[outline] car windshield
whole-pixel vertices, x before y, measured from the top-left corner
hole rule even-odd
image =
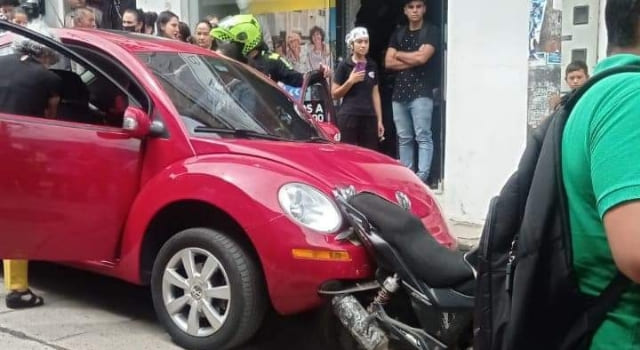
[[[284,91],[268,83],[248,70],[240,64],[226,59],[188,53],[146,53],[137,55],[141,59],[159,80],[178,111],[184,124],[192,134],[216,135],[220,137],[258,137],[264,134],[266,139],[285,140],[310,140],[318,137],[319,133],[313,125]]]

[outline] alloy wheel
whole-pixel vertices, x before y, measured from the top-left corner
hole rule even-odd
[[[206,337],[217,332],[224,324],[228,316],[231,303],[231,288],[225,268],[213,254],[201,248],[185,248],[174,254],[165,267],[162,279],[162,296],[166,310],[174,324],[185,333],[197,337]]]

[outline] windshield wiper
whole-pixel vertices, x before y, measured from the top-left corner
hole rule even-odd
[[[244,129],[234,129],[218,128],[202,126],[198,126],[194,128],[194,132],[216,133],[232,135],[243,138],[255,138],[268,140],[281,141],[291,141],[291,140],[277,136],[269,134],[260,133],[252,130]]]

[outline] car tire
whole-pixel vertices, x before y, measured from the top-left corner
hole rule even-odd
[[[157,316],[175,343],[189,350],[227,349],[240,345],[250,339],[259,328],[266,312],[268,303],[261,271],[257,263],[245,249],[225,233],[206,228],[191,228],[178,233],[167,241],[161,248],[153,265],[151,284],[152,299]]]

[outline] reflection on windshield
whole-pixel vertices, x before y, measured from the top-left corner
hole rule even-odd
[[[284,92],[262,80],[237,63],[218,58],[185,53],[146,53],[138,56],[147,65],[159,80],[181,116],[186,127],[193,133],[196,127],[203,127],[242,130],[271,135],[290,140],[307,140],[318,136],[318,132],[297,109],[295,105]]]

